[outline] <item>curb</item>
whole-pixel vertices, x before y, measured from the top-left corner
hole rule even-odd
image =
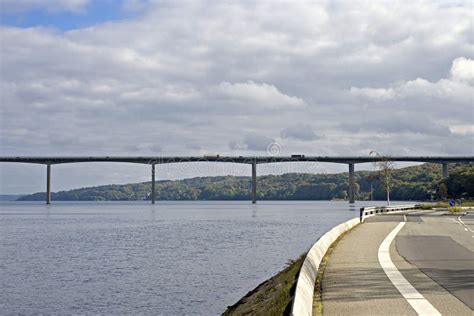
[[[298,277],[291,314],[295,316],[308,315],[312,315],[314,289],[319,266],[322,259],[333,242],[342,234],[360,223],[360,218],[354,218],[343,223],[333,228],[322,236],[310,249],[303,263]]]
[[[341,235],[357,225],[363,222],[365,218],[384,213],[397,213],[416,208],[415,204],[409,205],[403,205],[383,207],[368,207],[360,209],[360,217],[349,220],[333,228],[322,236],[318,240],[310,249],[304,261],[299,274],[296,286],[295,295],[291,311],[291,316],[312,316],[314,289],[319,266],[324,256],[329,248],[337,239]]]

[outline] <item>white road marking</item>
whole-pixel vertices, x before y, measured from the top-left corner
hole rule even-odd
[[[392,242],[400,230],[402,229],[406,222],[400,222],[386,237],[381,244],[378,250],[378,260],[385,273],[392,283],[412,307],[418,315],[441,315],[438,310],[413,287],[397,269],[391,259],[389,251]]]
[[[454,219],[450,218],[447,219],[451,220],[456,223],[461,225],[459,222]]]
[[[470,226],[469,228],[462,220],[460,215],[458,218],[458,222],[463,225],[465,230],[467,231],[474,232],[471,228],[470,230]]]
[[[462,227],[460,228],[464,228],[465,229],[461,222],[457,221],[457,220],[450,218],[449,219],[458,224]]]

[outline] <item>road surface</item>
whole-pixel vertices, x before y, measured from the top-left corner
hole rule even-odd
[[[380,215],[369,218],[342,238],[329,258],[322,280],[323,315],[474,315],[474,212],[463,216],[449,215],[442,211],[426,211],[416,210],[404,213]]]

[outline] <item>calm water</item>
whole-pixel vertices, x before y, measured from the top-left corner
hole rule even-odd
[[[52,205],[5,203],[0,204],[0,308],[3,314],[160,314],[164,315],[201,314],[210,315],[219,314],[257,285],[283,268],[289,259],[294,259],[309,248],[323,233],[339,223],[359,215],[357,210],[349,208],[347,202],[260,202],[255,207],[247,202],[162,202],[154,206],[143,203],[56,203]]]

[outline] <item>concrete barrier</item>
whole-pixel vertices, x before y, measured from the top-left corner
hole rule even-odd
[[[410,204],[408,205],[400,205],[384,207],[366,207],[360,209],[360,218],[355,218],[347,221],[335,227],[323,235],[310,249],[303,263],[298,277],[291,314],[295,316],[303,316],[312,315],[314,290],[316,278],[321,261],[329,248],[338,237],[360,223],[366,218],[378,214],[393,212],[399,212],[416,208],[417,204]]]
[[[342,234],[360,223],[359,218],[354,218],[335,227],[321,237],[312,247],[309,251],[303,263],[298,277],[291,314],[297,316],[312,315],[314,289],[319,266],[322,259],[333,242]]]

